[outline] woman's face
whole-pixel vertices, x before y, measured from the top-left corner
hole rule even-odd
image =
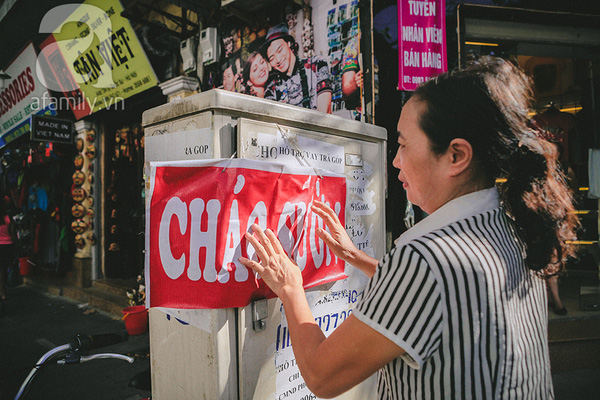
[[[393,165],[400,170],[398,177],[407,193],[407,197],[410,202],[418,206],[427,213],[430,214],[442,205],[436,188],[441,182],[443,165],[440,156],[431,151],[431,142],[419,125],[420,115],[425,111],[426,103],[412,97],[404,106],[397,126],[399,147],[396,156],[393,161]]]
[[[267,81],[269,73],[269,69],[268,64],[264,58],[260,55],[257,55],[252,62],[250,69],[249,79],[254,86],[260,87],[264,87]]]

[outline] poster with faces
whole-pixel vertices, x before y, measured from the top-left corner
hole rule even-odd
[[[279,20],[269,19],[262,23],[258,21],[252,26],[233,18],[222,26],[221,34],[224,56],[220,64],[218,81],[215,86],[226,90],[309,108],[357,120],[361,119],[362,79],[358,79],[360,68],[359,13],[358,0],[326,1],[309,1],[309,7],[292,10]]]

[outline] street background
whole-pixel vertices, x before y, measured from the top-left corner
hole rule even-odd
[[[54,347],[68,343],[78,333],[96,334],[117,332],[125,329],[125,324],[120,318],[88,307],[85,303],[78,303],[67,298],[39,292],[24,285],[14,288],[9,288],[6,315],[0,318],[0,400],[12,400],[34,364],[46,352]],[[24,399],[65,400],[109,400],[113,399],[126,400],[137,400],[149,397],[149,392],[128,387],[128,383],[135,374],[149,369],[149,337],[147,332],[141,335],[129,336],[129,341],[92,351],[92,353],[111,352],[125,354],[135,358],[134,364],[130,364],[125,361],[110,359],[94,360],[86,363],[69,366],[50,365],[38,373],[28,394]]]
[[[98,334],[120,331],[126,328],[120,317],[89,308],[86,303],[80,303],[67,298],[41,292],[26,286],[20,286],[8,289],[7,314],[0,318],[0,400],[12,400],[33,365],[49,348],[68,343],[76,333]],[[115,352],[133,356],[137,360],[132,364],[118,360],[99,360],[72,366],[49,366],[38,374],[26,399],[63,400],[139,400],[151,396],[148,392],[128,387],[128,383],[135,374],[149,369],[149,336],[147,332],[141,335],[131,336],[127,342],[96,350],[93,352]],[[595,360],[599,341],[590,339],[562,343],[556,337],[557,343],[551,343],[551,357],[554,370],[559,370],[553,377],[556,400],[600,400],[600,368]],[[582,331],[582,326],[592,326],[599,320],[577,310],[576,297],[579,281],[563,282],[562,287],[564,301],[570,309],[569,315],[560,317],[550,314],[552,340],[552,324],[559,323],[562,334],[569,330]],[[577,321],[588,321],[580,326]]]

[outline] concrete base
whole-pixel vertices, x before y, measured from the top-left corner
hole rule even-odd
[[[72,264],[73,267],[72,272],[72,284],[77,287],[82,288],[87,288],[92,286],[92,258],[80,258],[74,257]]]

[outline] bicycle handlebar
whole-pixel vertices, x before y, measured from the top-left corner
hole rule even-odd
[[[77,334],[70,343],[71,349],[74,351],[78,351],[85,355],[90,350],[99,348],[127,341],[129,336],[126,330],[121,332],[92,335],[82,334]]]
[[[123,342],[128,340],[129,336],[125,330],[121,332],[94,335],[82,334],[77,334],[69,344],[62,345],[50,350],[40,358],[23,383],[14,400],[20,400],[28,390],[31,383],[39,370],[46,362],[59,356],[66,357],[62,360],[56,362],[60,364],[80,363],[103,358],[114,358],[124,360],[133,363],[135,359],[124,355],[108,353],[96,354],[89,356],[87,354],[90,350]],[[75,356],[71,359],[70,360],[70,356]]]
[[[134,358],[122,354],[110,353],[100,353],[87,356],[80,356],[78,360],[79,364],[97,359],[118,359],[126,361],[130,363],[134,363]],[[60,360],[56,362],[59,365],[65,365],[70,363],[66,360]]]

